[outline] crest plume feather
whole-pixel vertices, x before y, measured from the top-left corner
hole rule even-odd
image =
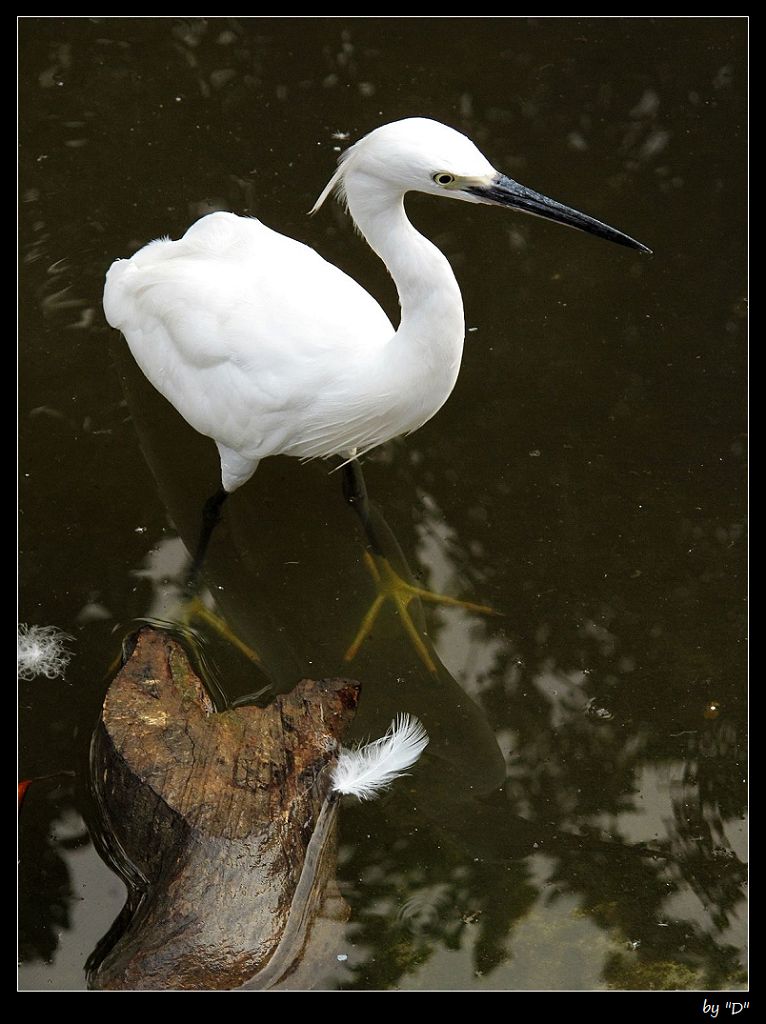
[[[337,167],[334,173],[311,209],[309,215],[315,214],[321,207],[327,198],[336,190],[341,201],[345,201],[345,193],[343,179],[357,152],[358,142],[343,152],[339,158]]]

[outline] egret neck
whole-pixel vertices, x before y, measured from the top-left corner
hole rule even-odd
[[[420,391],[423,401],[411,429],[423,423],[439,409],[452,391],[459,371],[465,331],[461,293],[449,262],[436,246],[415,229],[407,217],[404,207],[404,190],[380,179],[349,170],[343,183],[349,212],[357,227],[370,246],[385,264],[396,286],[401,312],[399,327],[385,349],[385,359],[406,389],[416,377],[418,390],[427,382],[427,393]]]

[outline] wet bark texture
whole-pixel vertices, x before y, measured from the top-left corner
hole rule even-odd
[[[108,691],[93,743],[94,778],[111,846],[131,882],[130,921],[116,943],[90,971],[90,986],[99,989],[214,989],[271,987],[281,983],[300,965],[315,919],[330,904],[332,917],[343,916],[333,888],[336,838],[336,801],[327,798],[327,766],[335,760],[340,737],[353,716],[359,693],[358,684],[345,680],[302,680],[290,694],[278,697],[268,708],[245,707],[217,713],[178,640],[161,631],[146,627],[137,634],[135,648]]]

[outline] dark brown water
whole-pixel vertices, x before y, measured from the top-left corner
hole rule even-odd
[[[57,625],[75,637],[66,679],[21,682],[21,778],[54,775],[29,789],[21,821],[21,986],[28,989],[82,988],[85,961],[122,906],[125,889],[95,852],[87,763],[88,743],[122,638],[139,619],[177,617],[177,587],[203,499],[217,487],[217,454],[147,385],[100,311],[103,276],[110,263],[163,233],[176,238],[202,213],[219,207],[251,215],[316,247],[397,312],[392,283],[336,205],[305,216],[332,172],[339,149],[379,124],[412,115],[428,115],[464,130],[507,175],[625,230],[654,249],[652,259],[532,218],[417,196],[408,202],[413,221],[450,257],[463,291],[469,332],[461,377],[448,405],[418,433],[367,457],[367,487],[416,576],[428,586],[495,607],[503,615],[487,619],[459,609],[427,609],[425,622],[441,667],[437,681],[425,670],[389,609],[350,668],[342,656],[375,592],[362,562],[364,538],[327,464],[272,458],[230,502],[210,552],[206,580],[222,617],[264,660],[261,672],[205,626],[196,641],[228,700],[290,687],[301,675],[353,674],[365,687],[355,733],[378,735],[397,711],[417,712],[433,737],[427,758],[381,802],[342,809],[339,883],[353,912],[338,957],[317,970],[325,987],[439,989],[742,988],[745,969],[745,267],[746,25],[742,19],[24,19],[21,23],[20,622]]]

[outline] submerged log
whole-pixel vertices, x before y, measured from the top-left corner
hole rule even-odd
[[[248,706],[217,713],[178,640],[161,631],[146,627],[137,634],[135,648],[108,691],[93,742],[94,781],[114,859],[130,884],[129,922],[108,952],[101,949],[88,977],[92,989],[228,989],[248,983],[248,988],[270,987],[283,981],[299,963],[315,918],[334,878],[337,803],[328,797],[327,765],[334,761],[341,735],[355,713],[359,685],[346,680],[306,680],[265,708]]]

